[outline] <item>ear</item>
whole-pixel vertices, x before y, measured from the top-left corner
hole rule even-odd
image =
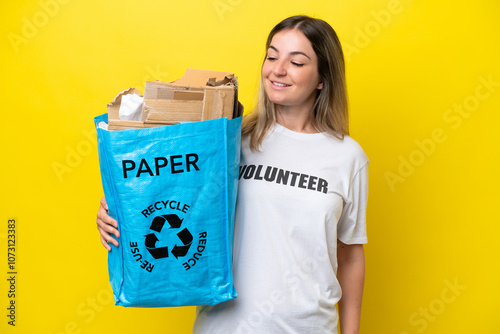
[[[317,85],[317,89],[320,90],[323,88],[323,82],[321,82]]]

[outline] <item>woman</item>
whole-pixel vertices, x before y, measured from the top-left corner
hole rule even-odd
[[[259,102],[254,111],[244,118],[242,129],[242,150],[235,227],[234,262],[234,280],[238,298],[213,306],[199,307],[193,332],[201,333],[336,333],[338,315],[335,306],[338,301],[340,314],[340,328],[343,334],[358,333],[364,276],[364,257],[363,244],[367,242],[365,219],[367,196],[368,159],[361,148],[348,134],[347,100],[344,61],[340,43],[333,29],[324,21],[304,16],[295,16],[285,19],[272,29],[266,44],[267,54],[262,66]],[[116,222],[107,215],[104,198],[96,218],[103,245],[110,251],[108,243],[118,244],[109,233],[119,236]]]

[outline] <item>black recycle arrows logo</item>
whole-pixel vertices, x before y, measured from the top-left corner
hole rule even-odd
[[[170,253],[177,259],[179,257],[184,257],[188,252],[193,240],[193,237],[187,228],[185,228],[176,234],[182,243],[182,245],[175,244]],[[167,215],[162,215],[154,218],[149,229],[160,233],[166,221],[170,225],[170,229],[179,229],[183,221],[175,214],[171,214]],[[150,254],[156,259],[164,258],[169,256],[168,246],[162,247],[156,247],[156,244],[159,240],[155,233],[150,233],[145,236],[145,245]]]

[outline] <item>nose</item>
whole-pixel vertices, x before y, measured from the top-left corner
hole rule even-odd
[[[286,71],[286,66],[284,62],[282,61],[276,61],[273,70],[274,75],[279,76],[285,76],[287,72]]]

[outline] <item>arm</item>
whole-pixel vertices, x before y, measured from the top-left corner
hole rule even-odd
[[[116,239],[115,239],[109,234],[114,234],[118,239],[119,237],[118,224],[116,220],[112,218],[108,215],[108,208],[107,203],[105,197],[102,197],[97,215],[97,228],[100,234],[100,238],[101,242],[105,248],[109,251],[111,251],[111,248],[108,242],[111,243],[117,247],[119,245]]]
[[[337,277],[342,289],[342,297],[338,304],[339,308],[340,326],[340,330],[342,334],[358,334],[360,326],[361,307],[365,270],[365,262],[363,244],[358,244],[348,245],[338,241],[337,253],[338,267]]]

